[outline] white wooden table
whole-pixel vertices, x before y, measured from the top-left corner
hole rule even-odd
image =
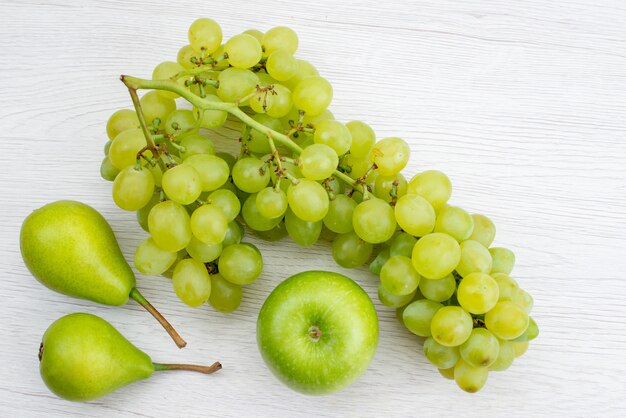
[[[517,1],[449,0],[333,2],[241,1],[215,2],[127,1],[0,1],[0,197],[0,298],[0,417],[60,416],[241,417],[524,416],[624,416],[626,412],[626,33],[626,4],[620,0]],[[375,278],[364,269],[345,271],[335,265],[326,242],[305,251],[291,242],[259,243],[267,266],[258,282],[246,288],[242,308],[228,316],[215,313],[209,306],[191,310],[178,301],[167,278],[139,276],[138,287],[156,304],[190,343],[179,351],[151,317],[134,304],[119,308],[104,307],[52,293],[35,281],[22,264],[18,244],[20,223],[31,210],[55,199],[70,198],[90,203],[108,217],[129,260],[145,234],[135,223],[134,215],[117,209],[110,198],[110,185],[98,176],[107,118],[116,109],[130,106],[129,96],[117,77],[122,73],[148,77],[158,61],[174,60],[191,21],[205,15],[219,21],[227,37],[247,29],[289,25],[300,34],[300,56],[314,63],[335,87],[332,109],[339,120],[363,119],[374,127],[379,137],[401,136],[411,143],[413,152],[407,174],[434,167],[447,173],[454,183],[453,203],[490,216],[498,226],[496,243],[515,250],[518,262],[513,274],[535,298],[534,314],[542,331],[525,356],[504,373],[492,373],[484,390],[471,396],[441,377],[423,358],[420,344],[395,319],[394,312],[377,303]],[[343,272],[357,280],[376,301],[380,319],[380,344],[373,365],[354,385],[339,394],[323,397],[305,397],[289,390],[272,377],[260,358],[255,341],[255,317],[268,292],[287,275],[315,267]],[[204,363],[219,359],[225,368],[214,376],[166,372],[88,404],[69,403],[53,396],[39,378],[37,352],[42,333],[54,319],[74,311],[92,312],[108,320],[157,361]]]

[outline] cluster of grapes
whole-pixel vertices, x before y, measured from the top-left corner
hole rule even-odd
[[[398,317],[412,333],[425,337],[424,354],[447,377],[454,378],[462,389],[474,392],[484,386],[489,370],[505,370],[539,332],[529,314],[533,299],[509,276],[515,260],[511,250],[490,246],[496,233],[493,223],[484,215],[471,215],[459,207],[447,205],[452,189],[447,175],[437,171],[425,171],[408,180],[400,173],[410,158],[408,143],[396,136],[377,140],[374,131],[363,121],[340,123],[327,108],[333,97],[332,87],[309,62],[294,57],[299,42],[296,33],[287,27],[276,27],[264,33],[252,29],[222,42],[222,28],[210,18],[197,19],[189,29],[189,44],[179,50],[177,62],[163,62],[154,69],[152,81],[123,76],[137,110],[121,110],[112,115],[106,127],[110,139],[100,173],[113,183],[113,197],[119,208],[136,211],[140,225],[152,235],[138,247],[134,264],[142,273],[171,275],[176,293],[188,305],[197,306],[208,300],[218,311],[234,311],[241,301],[241,285],[253,282],[263,269],[260,253],[254,246],[240,242],[243,235],[242,221],[261,238],[275,241],[288,235],[301,246],[313,245],[323,233],[332,240],[332,256],[339,265],[351,269],[370,262],[370,270],[380,276],[379,296],[382,303],[398,310]],[[206,132],[224,125],[229,113],[242,122],[240,155],[218,152]],[[187,99],[193,109],[176,109],[176,97]],[[139,99],[136,90],[153,89]]]

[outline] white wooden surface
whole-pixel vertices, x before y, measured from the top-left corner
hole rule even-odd
[[[0,270],[0,417],[214,416],[218,417],[393,416],[623,416],[626,412],[626,278],[626,5],[622,0],[514,1],[467,0],[263,2],[79,1],[0,1],[0,197]],[[190,343],[179,351],[146,313],[133,304],[120,308],[104,307],[52,293],[35,281],[26,270],[19,255],[18,238],[21,221],[31,210],[53,200],[71,197],[93,205],[109,219],[129,260],[144,235],[130,214],[117,209],[110,198],[110,184],[99,178],[106,119],[114,110],[131,104],[118,76],[122,73],[147,76],[159,61],[171,59],[185,42],[188,24],[201,15],[219,20],[227,37],[246,29],[290,25],[301,35],[299,56],[311,60],[336,88],[332,109],[342,122],[357,118],[370,122],[380,137],[395,135],[408,139],[414,151],[406,173],[437,167],[450,175],[454,185],[453,202],[474,212],[486,212],[498,225],[497,244],[515,249],[518,260],[514,275],[535,298],[535,314],[542,335],[508,372],[492,374],[485,389],[474,396],[462,392],[428,365],[421,353],[421,345],[395,320],[394,313],[377,303],[381,327],[380,344],[373,366],[346,391],[328,397],[304,397],[276,382],[262,362],[255,343],[255,317],[265,297],[282,278],[305,269],[321,268],[345,272],[333,263],[327,243],[304,250],[289,242],[259,243],[267,266],[259,280],[245,289],[245,299],[239,311],[226,317],[207,308],[189,309],[176,299],[167,278],[139,276],[139,288],[159,307]],[[213,376],[179,373],[161,374],[89,404],[68,403],[53,396],[39,378],[37,352],[41,334],[54,319],[76,310],[102,315],[157,361],[223,362],[224,370]],[[363,269],[349,272],[376,301],[374,277]]]

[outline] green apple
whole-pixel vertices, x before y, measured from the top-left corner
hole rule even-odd
[[[347,387],[367,369],[375,353],[378,340],[378,318],[372,301],[362,288],[350,279],[340,274],[324,271],[308,271],[291,276],[276,287],[268,297],[260,311],[257,323],[257,341],[262,357],[274,375],[291,388],[304,394],[329,394]]]

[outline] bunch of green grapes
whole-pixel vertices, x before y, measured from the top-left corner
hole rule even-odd
[[[188,32],[189,44],[181,47],[176,60],[157,64],[151,79],[170,83],[145,94],[135,105],[136,110],[121,110],[112,115],[107,125],[108,141],[101,169],[102,177],[113,182],[113,199],[121,209],[137,211],[138,222],[151,236],[138,247],[134,264],[141,273],[171,276],[176,293],[185,303],[196,307],[207,301],[219,311],[230,312],[241,302],[241,286],[256,280],[262,269],[262,256],[254,246],[241,242],[245,224],[256,236],[273,242],[287,236],[301,246],[311,246],[323,236],[332,240],[332,256],[341,267],[356,268],[369,263],[370,271],[380,276],[379,297],[384,305],[397,309],[398,317],[412,333],[425,337],[424,354],[446,377],[454,378],[461,388],[474,393],[483,386],[490,370],[505,370],[539,332],[530,315],[533,300],[510,276],[515,257],[510,250],[492,246],[496,226],[484,215],[470,215],[462,209],[448,204],[452,186],[447,176],[439,171],[424,171],[408,181],[401,173],[410,158],[409,144],[397,137],[377,139],[374,130],[363,121],[339,122],[328,109],[333,97],[332,87],[311,63],[295,57],[299,40],[294,30],[278,26],[267,31],[249,30],[223,41],[221,26],[206,17],[193,22]],[[237,156],[217,151],[210,132],[226,123],[227,110],[241,121],[241,149]],[[196,105],[190,109],[176,108],[179,96]],[[138,88],[151,81],[135,79]]]

